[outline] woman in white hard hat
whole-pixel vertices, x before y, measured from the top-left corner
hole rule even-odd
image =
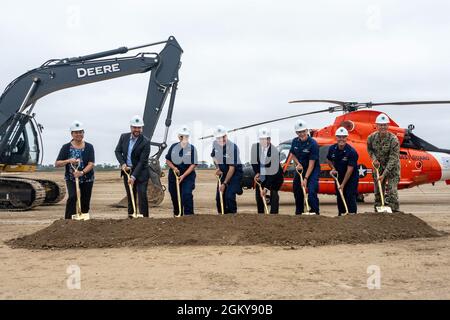
[[[339,127],[336,131],[335,135],[336,137],[337,143],[329,147],[327,157],[327,161],[332,169],[330,173],[335,176],[337,174],[339,183],[348,208],[348,213],[355,214],[357,211],[357,197],[359,177],[357,169],[358,154],[356,150],[347,143],[348,131],[345,127]],[[344,204],[341,197],[336,183],[336,190],[338,210],[338,214],[339,216],[346,212]]]
[[[182,215],[190,215],[194,214],[193,190],[195,189],[195,184],[196,174],[195,169],[198,163],[197,156],[197,152],[195,147],[189,143],[190,129],[184,124],[178,131],[178,136],[179,142],[172,144],[169,149],[166,155],[166,163],[170,169],[168,177],[169,191],[173,205],[173,209],[174,215],[180,216],[175,173],[179,178]]]
[[[71,219],[72,215],[76,215],[76,209],[77,195],[76,191],[75,178],[79,178],[80,186],[80,195],[81,209],[82,213],[89,213],[90,207],[90,202],[94,180],[94,175],[95,155],[93,145],[84,141],[84,128],[82,123],[78,121],[74,121],[70,127],[72,139],[70,142],[63,145],[56,160],[55,165],[57,167],[65,166],[65,179],[67,188],[68,196],[65,213],[65,219]],[[76,170],[72,169],[72,165],[79,168]]]

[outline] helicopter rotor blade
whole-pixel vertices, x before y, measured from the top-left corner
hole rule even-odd
[[[293,118],[303,116],[321,113],[326,112],[333,112],[333,108],[326,108],[328,109],[324,109],[305,113],[293,115],[266,121],[256,123],[236,128],[227,131],[227,133],[234,132],[245,129],[261,125],[275,122]],[[199,138],[199,140],[201,140],[206,139],[214,137],[213,135],[210,135]]]
[[[371,106],[390,105],[416,105],[435,104],[450,104],[450,101],[440,100],[442,101],[418,101],[400,102],[396,102],[378,103],[371,103],[370,102]]]
[[[318,100],[314,99],[312,100],[297,100],[289,101],[289,103],[312,103],[319,102],[335,104],[342,106],[343,106],[348,103],[346,102],[335,100]]]

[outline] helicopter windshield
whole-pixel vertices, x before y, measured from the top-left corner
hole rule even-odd
[[[439,152],[450,153],[450,150],[442,149],[441,149],[422,139],[417,136],[411,132],[408,132],[405,136],[404,140],[401,146],[401,147],[406,148],[435,152]]]

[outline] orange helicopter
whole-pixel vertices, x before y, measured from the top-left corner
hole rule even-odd
[[[296,100],[289,103],[313,103],[318,102],[335,104],[333,106],[325,109],[286,117],[262,122],[230,130],[231,132],[286,119],[305,116],[318,113],[342,111],[345,113],[337,117],[332,125],[319,129],[310,129],[310,134],[318,143],[320,147],[320,168],[319,193],[335,195],[334,179],[330,175],[330,168],[326,161],[329,146],[336,143],[335,132],[341,125],[349,131],[348,143],[354,147],[359,155],[357,168],[359,175],[358,200],[363,202],[364,194],[374,193],[373,172],[372,161],[367,152],[367,137],[376,130],[375,119],[381,112],[373,110],[360,110],[382,105],[408,105],[431,104],[448,104],[450,101],[415,101],[409,102],[369,103],[346,102],[334,100]],[[389,117],[390,123],[388,130],[396,135],[400,143],[401,178],[397,189],[405,189],[424,184],[433,184],[438,181],[444,181],[450,186],[450,150],[438,148],[413,134],[414,125],[409,125],[406,129],[400,127],[394,120]],[[292,192],[295,167],[289,152],[292,140],[287,140],[278,146],[281,156],[281,163],[285,179],[280,191]],[[245,164],[244,169],[244,177],[242,181],[242,188],[247,189],[254,188],[254,173],[250,164]]]

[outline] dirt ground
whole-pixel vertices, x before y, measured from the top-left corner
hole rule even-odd
[[[318,246],[274,245],[263,244],[253,245],[189,245],[51,250],[12,249],[5,241],[30,234],[49,226],[64,215],[64,201],[56,206],[39,208],[30,212],[0,212],[0,299],[255,299],[450,299],[450,236],[378,242],[369,244],[338,244]],[[436,230],[450,232],[450,186],[439,183],[409,190],[400,191],[401,209],[420,218]],[[126,217],[126,210],[109,206],[123,197],[124,191],[117,172],[98,173],[93,195],[91,215],[96,219],[120,219]],[[200,215],[215,212],[213,171],[199,172],[195,194],[196,213]],[[239,213],[255,215],[254,192],[246,191],[238,199]],[[333,218],[336,214],[335,197],[321,196],[321,215]],[[159,218],[172,218],[170,199],[168,193],[161,207],[151,209],[151,216]],[[288,193],[281,193],[281,215],[293,215],[293,195]],[[373,196],[367,196],[365,204],[359,204],[359,212],[371,212]],[[37,176],[62,180],[62,173],[38,173]],[[80,275],[80,289],[71,282]],[[379,289],[372,289],[368,284],[379,284]],[[379,282],[373,280],[379,271]]]

